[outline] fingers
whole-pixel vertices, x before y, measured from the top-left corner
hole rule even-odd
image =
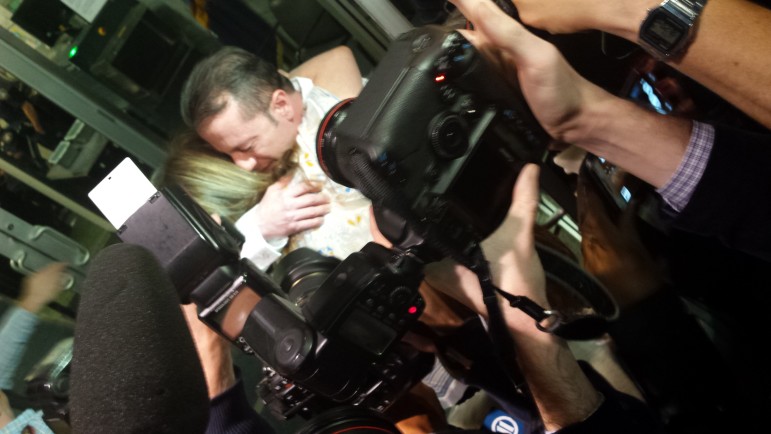
[[[450,0],[468,20],[472,21],[476,30],[475,34],[469,39],[476,47],[488,42],[509,52],[517,59],[536,54],[532,51],[541,44],[532,45],[536,42],[541,40],[526,30],[523,26],[503,12],[494,2],[475,0]],[[469,32],[464,32],[465,37]]]
[[[288,212],[288,218],[295,222],[300,221],[319,218],[323,218],[327,214],[330,212],[330,206],[325,204],[325,205],[310,206],[302,208],[295,209]]]
[[[294,229],[294,233],[300,232],[311,229],[315,229],[321,226],[324,220],[322,216],[317,218],[313,218],[295,221],[292,225],[293,229]]]
[[[286,187],[286,190],[285,194],[290,197],[298,197],[310,193],[317,193],[322,190],[322,186],[320,183],[302,182],[297,182]]]
[[[310,207],[323,206],[329,207],[330,201],[329,197],[327,195],[315,192],[308,192],[298,196],[289,196],[286,200],[288,209],[298,209]],[[289,191],[287,194],[291,194]]]

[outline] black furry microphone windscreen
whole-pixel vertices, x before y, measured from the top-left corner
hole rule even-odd
[[[70,395],[71,425],[75,433],[196,433],[205,431],[208,419],[209,403],[204,374],[191,336],[187,328],[174,287],[159,263],[149,251],[136,245],[116,244],[104,249],[94,258],[84,283],[76,321],[70,381]]]

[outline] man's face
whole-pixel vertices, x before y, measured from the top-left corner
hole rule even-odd
[[[228,96],[229,100],[224,110],[204,121],[198,129],[198,133],[216,150],[230,156],[234,163],[245,170],[262,172],[267,171],[289,150],[294,146],[298,127],[291,120],[286,118],[280,110],[276,110],[271,106],[272,119],[265,113],[259,113],[248,119],[243,116],[238,103]]]

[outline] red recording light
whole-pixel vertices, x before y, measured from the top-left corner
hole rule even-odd
[[[435,77],[435,82],[439,83],[444,81],[446,78],[445,74],[440,74]]]
[[[413,314],[417,313],[418,309],[417,306],[411,306],[410,308],[409,306],[408,312],[409,314]]]

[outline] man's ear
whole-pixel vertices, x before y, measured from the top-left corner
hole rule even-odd
[[[272,94],[270,108],[271,112],[275,117],[279,117],[290,120],[294,117],[294,110],[290,101],[289,95],[284,89],[276,89]]]

